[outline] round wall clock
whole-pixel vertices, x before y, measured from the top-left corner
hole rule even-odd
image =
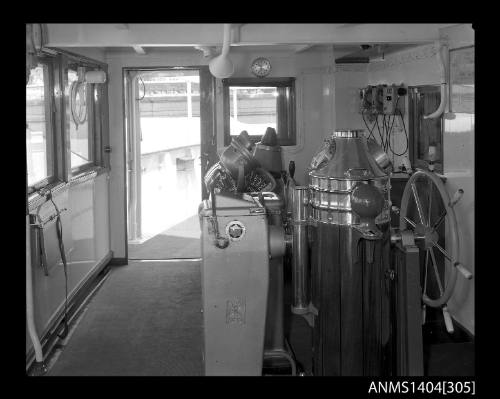
[[[251,65],[251,71],[255,76],[260,77],[264,77],[268,75],[270,73],[271,69],[271,64],[269,60],[265,58],[261,57],[254,60]]]

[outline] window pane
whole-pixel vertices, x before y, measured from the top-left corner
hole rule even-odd
[[[73,168],[93,161],[92,152],[91,148],[92,144],[89,134],[89,106],[88,102],[91,97],[88,93],[92,93],[92,87],[88,84],[78,84],[77,70],[68,69],[68,79],[70,102],[70,137],[71,159],[71,167]]]
[[[52,157],[52,138],[49,119],[50,111],[50,104],[48,71],[48,65],[40,64],[37,67],[31,70],[29,81],[26,87],[26,135],[27,157],[28,183],[29,187],[53,174]]]
[[[140,100],[139,106],[141,114],[148,117],[185,118],[199,117],[199,107],[200,103],[199,86],[199,76],[192,76],[188,75],[189,71],[173,71],[175,72],[147,73],[139,75],[138,88],[138,96]]]
[[[262,136],[268,127],[277,128],[277,104],[278,92],[277,87],[239,87],[234,86],[229,87],[230,119],[230,135],[238,135],[245,129],[249,135]]]
[[[429,147],[435,147],[434,161],[440,163],[441,161],[440,156],[442,152],[441,145],[442,145],[441,118],[428,119],[424,119],[423,116],[431,113],[439,107],[440,101],[440,91],[422,94],[420,98],[420,104],[421,108],[420,121],[421,130],[418,137],[417,148],[417,158],[421,160],[429,160]]]

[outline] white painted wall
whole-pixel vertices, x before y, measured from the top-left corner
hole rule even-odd
[[[335,96],[336,124],[335,129],[362,129],[367,130],[359,111],[359,89],[367,86],[368,82],[367,64],[337,64],[335,71]]]
[[[446,187],[450,197],[461,187],[465,192],[461,202],[455,207],[459,229],[459,239],[461,243],[460,259],[474,274],[474,256],[475,248],[474,225],[474,208],[475,204],[474,191],[474,114],[457,114],[457,120],[444,122],[444,174],[447,178]],[[368,84],[383,84],[402,83],[406,86],[434,84],[439,84],[441,79],[439,65],[435,56],[436,48],[434,44],[430,44],[413,49],[393,54],[386,57],[386,62],[371,64],[368,70]],[[454,318],[474,334],[474,281],[465,281],[459,273],[455,292],[449,303],[449,308]],[[449,41],[450,49],[474,44],[474,33],[470,25],[458,25],[442,31],[442,35]],[[408,129],[407,116],[405,122]],[[406,110],[408,109],[406,100]]]
[[[410,86],[423,85],[440,84],[441,78],[439,65],[436,59],[436,45],[429,44],[385,56],[386,61],[382,62],[370,63],[368,70],[368,85],[388,84],[402,84],[406,87]],[[391,136],[391,144],[397,153],[401,153],[405,149],[406,141],[404,134],[404,127],[399,116],[395,121],[393,132]],[[404,123],[409,136],[408,99],[408,94],[404,98],[405,105]],[[393,162],[396,171],[402,164],[402,157],[393,155],[391,152],[390,157]]]
[[[475,269],[475,236],[474,232],[475,224],[475,198],[474,194],[475,186],[475,170],[474,166],[475,156],[475,114],[463,114],[455,113],[456,120],[445,120],[444,129],[444,171],[447,178],[447,186],[450,197],[461,187],[464,191],[464,195],[455,208],[459,230],[459,238],[461,245],[460,260],[474,275]],[[475,328],[475,314],[474,310],[475,300],[475,280],[465,281],[459,273],[455,293],[449,302],[449,308],[456,319],[474,334]],[[473,28],[469,25],[458,25],[442,31],[443,39],[448,41],[451,49],[474,45],[475,41]]]
[[[254,53],[231,48],[230,55],[236,67],[233,77],[252,77],[250,70],[251,61],[259,56],[268,57],[272,64],[272,71],[269,77],[296,77],[297,121],[297,146],[284,148],[284,168],[292,158],[296,164],[296,178],[301,184],[305,183],[305,169],[326,135],[333,130],[335,112],[334,108],[333,63],[332,50],[309,50],[297,53],[288,51],[275,52],[265,51]],[[197,51],[167,49],[156,53],[149,52],[146,56],[137,55],[129,50],[121,51],[111,51],[106,54],[109,76],[110,129],[111,159],[111,173],[110,188],[112,205],[110,209],[111,227],[112,232],[111,245],[115,257],[125,257],[126,249],[126,238],[125,169],[125,142],[123,120],[123,81],[122,71],[124,67],[159,67],[208,65],[208,60],[203,57],[201,52]],[[216,101],[217,141],[221,152],[223,143],[222,84],[219,79],[216,83]]]

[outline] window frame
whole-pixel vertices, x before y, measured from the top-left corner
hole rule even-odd
[[[91,103],[92,113],[89,117],[93,121],[88,123],[93,132],[92,137],[93,142],[91,148],[93,160],[83,165],[71,168],[70,130],[69,126],[70,120],[68,74],[68,66],[77,63],[89,70],[101,70],[107,74],[108,68],[106,63],[61,49],[55,48],[44,48],[37,55],[37,60],[43,60],[50,64],[49,83],[49,90],[46,100],[46,104],[50,109],[50,116],[52,144],[52,175],[27,187],[28,198],[42,189],[68,183],[79,176],[92,170],[96,170],[100,173],[110,168],[109,141],[108,83],[100,84],[92,84],[92,90],[88,91],[92,99]],[[26,159],[26,180],[27,178],[27,157]],[[94,97],[97,90],[97,99]]]
[[[229,145],[231,141],[230,126],[230,97],[229,90],[231,86],[266,87],[281,87],[290,88],[290,99],[284,100],[284,104],[287,108],[286,123],[283,116],[279,112],[280,107],[277,102],[277,125],[278,145],[283,146],[293,146],[297,145],[296,119],[296,106],[295,77],[279,77],[275,78],[232,78],[222,79],[223,105],[224,137],[224,146]],[[255,143],[261,140],[263,134],[259,136],[253,135],[250,136],[250,140]],[[288,129],[286,134],[282,133],[280,127],[285,123]]]
[[[410,125],[409,139],[410,149],[409,147],[410,162],[415,167],[423,168],[427,170],[429,164],[428,160],[420,158],[418,152],[419,139],[422,131],[419,104],[418,94],[435,93],[440,93],[440,85],[422,85],[418,86],[408,86],[409,98],[408,97],[409,110],[409,127]],[[443,173],[444,168],[443,163],[443,138],[444,128],[443,115],[439,116],[440,124],[440,144],[439,161],[435,162],[434,169],[437,173]]]
[[[87,87],[87,118],[89,149],[89,155],[91,155],[91,160],[82,164],[75,166],[71,166],[71,128],[72,118],[70,104],[70,87],[68,75],[70,69],[77,71],[78,67],[84,67],[87,71],[100,69],[97,64],[93,64],[79,57],[65,55],[66,61],[63,68],[64,80],[66,113],[65,114],[65,123],[67,143],[67,162],[69,166],[71,176],[78,175],[85,172],[94,167],[100,166],[101,160],[98,155],[100,151],[97,145],[101,143],[101,138],[96,136],[101,135],[102,131],[96,127],[101,125],[102,114],[96,113],[96,102],[94,98],[95,88],[101,85],[91,84]]]
[[[56,66],[56,58],[48,54],[42,53],[36,56],[37,65],[40,64],[48,66],[46,72],[44,70],[44,88],[45,132],[45,136],[50,138],[50,144],[46,147],[51,149],[50,158],[46,160],[48,170],[51,163],[51,171],[46,177],[31,184],[27,183],[28,187],[28,194],[31,194],[44,188],[49,185],[55,183],[58,179],[59,165],[57,154],[57,145],[56,122],[55,115],[56,111],[54,93]],[[26,150],[26,172],[28,175],[28,155]]]

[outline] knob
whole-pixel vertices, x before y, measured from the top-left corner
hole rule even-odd
[[[458,271],[460,271],[465,278],[470,280],[473,276],[471,272],[464,267],[461,263],[457,262],[455,262],[454,266],[456,267]]]
[[[449,313],[447,306],[443,306],[442,311],[446,327],[448,333],[452,334],[454,331],[454,329],[451,316]]]
[[[453,197],[450,202],[449,206],[452,207],[458,203],[462,197],[464,193],[464,190],[462,189],[458,189],[453,196]]]

